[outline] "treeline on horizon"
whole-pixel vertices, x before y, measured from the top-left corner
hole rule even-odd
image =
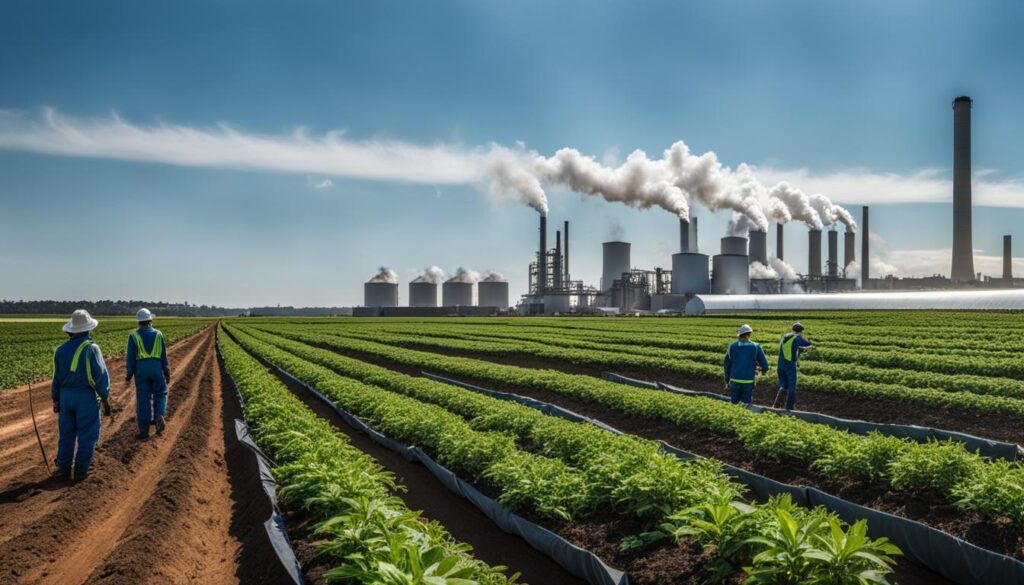
[[[209,317],[242,315],[263,316],[318,316],[351,315],[351,309],[340,307],[320,307],[298,308],[287,306],[240,308],[232,308],[184,303],[173,303],[154,301],[130,300],[70,301],[41,300],[33,301],[17,300],[19,301],[0,300],[0,315],[66,315],[78,309],[84,309],[95,315],[119,316],[118,315],[132,316],[142,307],[148,308],[158,317]]]

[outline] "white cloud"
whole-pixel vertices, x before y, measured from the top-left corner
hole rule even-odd
[[[814,172],[808,169],[783,169],[768,166],[755,168],[758,179],[770,184],[785,181],[798,185],[804,192],[828,194],[830,198],[841,203],[872,204],[919,203],[948,202],[952,201],[952,183],[948,169],[930,168],[907,174],[881,173],[865,169],[853,169],[829,172]],[[992,171],[982,170],[975,173],[972,191],[974,204],[980,206],[1003,207],[1024,207],[1024,179],[1012,179],[998,180],[991,178]]]
[[[327,189],[333,187],[334,182],[330,179],[324,179],[320,181],[310,181],[310,187],[314,189],[320,190]]]
[[[907,277],[919,277],[939,275],[948,276],[951,268],[952,249],[938,249],[892,250],[882,236],[871,232],[871,278],[879,278],[889,274]],[[1002,255],[983,255],[974,250],[974,270],[986,276],[1002,277]],[[1024,275],[1024,258],[1012,258],[1012,272],[1018,276]],[[849,269],[859,279],[859,261]]]

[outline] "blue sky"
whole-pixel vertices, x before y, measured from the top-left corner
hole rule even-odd
[[[1024,238],[1024,167],[1024,39],[1015,28],[1024,15],[1020,2],[463,2],[222,2],[140,7],[132,2],[86,3],[11,2],[4,5],[0,28],[0,298],[138,298],[224,304],[346,305],[361,302],[362,284],[381,264],[395,268],[404,284],[428,264],[505,272],[515,294],[524,292],[526,267],[536,242],[536,213],[516,200],[488,197],[487,188],[429,157],[419,168],[364,172],[362,162],[336,173],[283,156],[220,164],[196,145],[228,125],[243,141],[256,136],[294,146],[293,131],[301,126],[314,143],[335,129],[357,145],[397,143],[473,154],[494,144],[550,155],[569,146],[614,167],[637,147],[655,157],[681,139],[696,153],[713,150],[724,165],[755,164],[766,182],[787,179],[800,190],[823,193],[860,216],[860,204],[872,205],[871,228],[886,241],[877,260],[906,274],[946,272],[951,225],[948,185],[952,155],[952,98],[965,93],[974,97],[974,165],[977,177],[974,241],[983,271],[997,259],[1004,232]],[[639,267],[668,266],[677,241],[675,215],[660,209],[642,211],[547,185],[551,222],[572,221],[574,277],[597,283],[601,242],[618,229],[633,243],[633,263]],[[110,133],[89,134],[90,143],[66,148],[46,132],[56,125],[85,133],[108,127],[113,119],[132,131],[142,130],[137,154],[104,144]],[[696,207],[703,251],[715,251],[730,215]],[[787,224],[787,258],[804,271],[805,227]],[[155,129],[164,125],[186,135],[173,153]]]

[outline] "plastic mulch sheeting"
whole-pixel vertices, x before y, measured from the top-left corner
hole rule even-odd
[[[376,431],[361,419],[340,408],[326,396],[281,368],[273,364],[276,371],[312,393],[331,408],[353,428],[368,435],[376,442],[400,454],[409,461],[417,461],[424,465],[444,486],[468,500],[504,531],[521,537],[532,547],[548,556],[569,572],[593,585],[629,585],[628,576],[623,572],[608,566],[592,552],[573,545],[558,535],[509,511],[443,466],[434,461],[428,454],[416,447],[409,447]]]
[[[1013,558],[977,546],[924,524],[849,502],[813,488],[782,483],[742,469],[723,464],[725,471],[750,488],[754,497],[761,500],[780,493],[790,493],[794,502],[809,507],[820,506],[835,513],[846,522],[852,523],[865,518],[874,537],[884,536],[901,548],[906,558],[960,585],[983,585],[1024,583],[1024,564]],[[595,424],[618,435],[623,433],[604,423],[557,406],[514,394],[500,392],[424,372],[428,378],[479,392],[495,398],[512,401],[570,420]],[[662,442],[661,450],[686,460],[700,459],[698,455],[681,450]]]
[[[883,435],[909,439],[921,442],[932,440],[946,441],[951,440],[962,443],[970,451],[975,452],[984,457],[1014,461],[1024,459],[1024,450],[1017,444],[992,440],[958,432],[913,425],[887,424],[840,418],[819,413],[800,411],[792,411],[755,405],[751,405],[747,408],[756,413],[769,412],[784,416],[792,416],[811,423],[820,424],[861,435],[876,431]],[[705,397],[729,402],[729,397],[722,394],[684,389],[660,382],[648,382],[631,378],[608,372],[601,374],[605,380],[639,387],[662,390],[682,395]]]

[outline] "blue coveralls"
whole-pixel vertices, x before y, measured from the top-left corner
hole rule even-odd
[[[55,463],[60,473],[67,474],[71,472],[73,458],[75,475],[80,478],[88,473],[95,445],[99,437],[101,422],[97,396],[106,400],[109,393],[109,376],[100,348],[91,342],[88,332],[75,335],[56,349],[54,357],[54,370],[51,388],[51,399],[59,404],[58,428],[59,432],[58,445]],[[77,363],[73,363],[78,348],[87,341],[89,345],[82,348]],[[77,453],[75,447],[77,437]]]
[[[735,404],[741,401],[749,405],[752,401],[753,391],[756,374],[756,366],[760,365],[761,371],[766,373],[769,369],[769,364],[763,350],[759,344],[749,341],[738,340],[731,343],[726,352],[724,360],[724,375],[730,386],[730,401]]]
[[[134,374],[136,382],[136,408],[137,422],[142,436],[148,436],[150,423],[165,415],[167,396],[167,387],[164,374],[169,378],[170,371],[166,354],[166,341],[160,331],[152,327],[139,327],[136,331],[143,341],[143,350],[151,354],[158,335],[161,339],[161,349],[159,358],[140,359],[136,342],[133,336],[129,335],[126,353],[126,381],[130,381]]]
[[[790,411],[795,407],[797,383],[797,363],[800,351],[804,348],[812,345],[810,341],[799,335],[791,332],[782,337],[779,344],[778,371],[779,389],[787,392],[787,400],[785,408]],[[791,359],[786,358],[787,353]]]

